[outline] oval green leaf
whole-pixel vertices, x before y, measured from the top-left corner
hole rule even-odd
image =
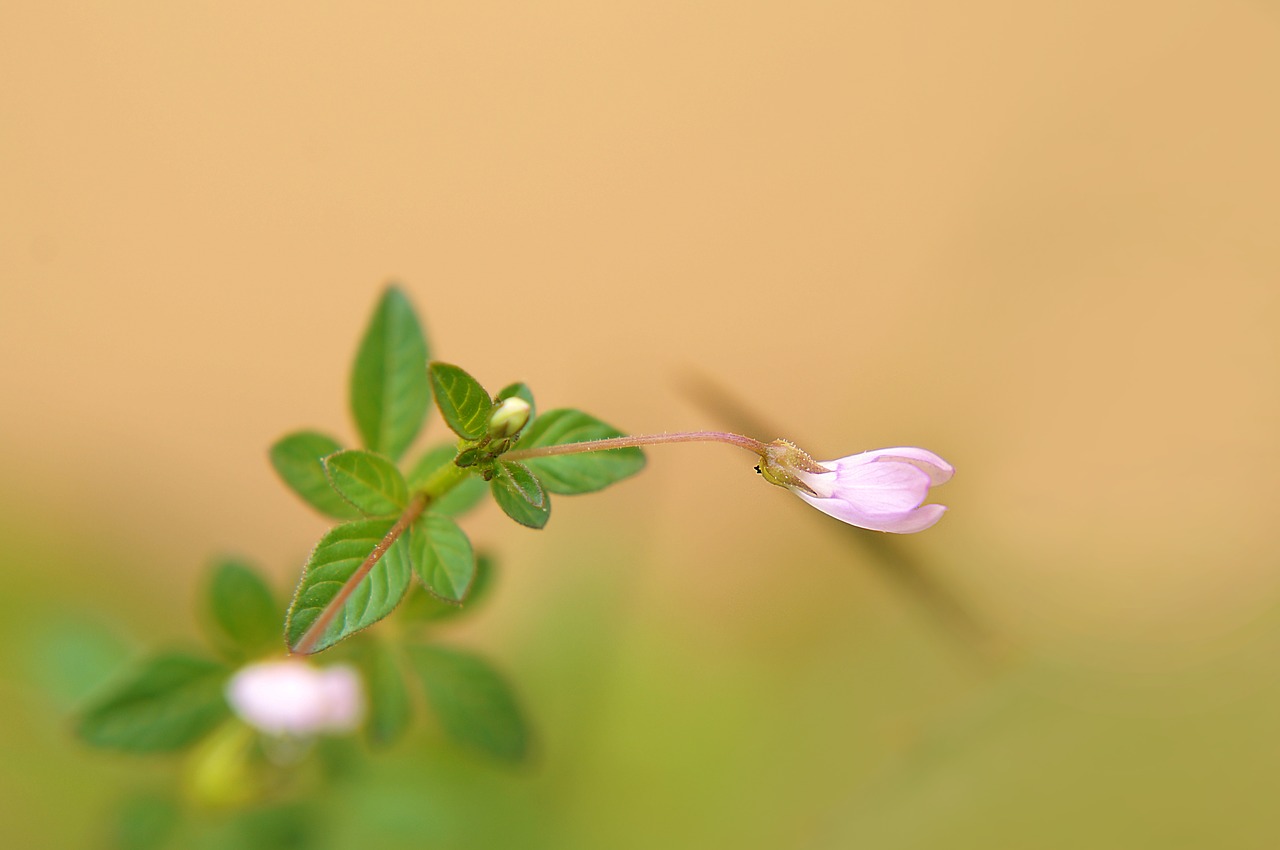
[[[395,465],[387,458],[372,452],[360,450],[344,450],[324,458],[324,467],[335,490],[365,516],[380,517],[400,514],[408,500],[408,484]]]
[[[269,587],[254,568],[241,561],[227,559],[215,563],[212,567],[205,599],[206,619],[213,643],[228,651],[233,659],[250,657],[280,643],[281,613]]]
[[[331,604],[338,604],[339,594],[395,523],[391,519],[374,519],[348,523],[335,527],[322,538],[307,561],[286,620],[286,640],[295,651],[311,626]],[[402,538],[394,542],[341,605],[341,609],[311,648],[310,652],[319,652],[384,618],[395,608],[408,588],[412,572],[406,541]]]
[[[525,463],[535,472],[545,488],[552,493],[571,495],[596,491],[639,472],[645,466],[645,456],[639,448],[628,447],[602,451],[526,459]],[[540,416],[527,428],[519,443],[521,449],[581,442],[623,436],[619,430],[583,412],[572,409],[555,409]]]
[[[431,388],[425,369],[429,356],[427,341],[410,302],[400,289],[391,285],[384,293],[367,327],[358,349],[350,382],[350,397],[353,416],[365,447],[398,460],[419,432],[431,402]]]
[[[438,408],[449,427],[462,438],[473,440],[478,439],[485,434],[488,418],[492,408],[492,401],[481,385],[471,376],[459,367],[446,363],[434,362],[429,365],[428,372]]]
[[[528,726],[514,694],[504,678],[479,657],[442,646],[408,646],[409,661],[421,680],[429,702],[436,713],[446,734],[457,743],[506,761],[519,761],[527,755],[529,748]]]
[[[430,592],[446,601],[459,604],[468,596],[475,574],[475,558],[469,538],[453,520],[443,515],[427,513],[412,525],[410,541],[413,566],[423,584]]]
[[[206,658],[172,652],[149,659],[128,680],[108,693],[88,709],[78,722],[77,733],[82,740],[93,746],[137,752],[157,752],[178,750],[192,744],[229,716],[230,710],[222,692],[229,671],[224,666]]]
[[[182,807],[176,795],[176,787],[163,791],[138,791],[121,803],[115,815],[110,839],[106,845],[116,850],[160,850],[171,845],[170,840],[177,831],[183,815]]]
[[[309,505],[324,515],[339,519],[352,519],[361,515],[354,507],[334,490],[325,472],[323,458],[342,449],[341,444],[320,432],[300,431],[287,435],[276,442],[270,449],[270,461],[283,482]]]
[[[433,622],[451,619],[462,614],[474,611],[477,605],[485,596],[494,578],[495,568],[492,558],[483,554],[477,554],[475,562],[475,574],[466,597],[461,604],[445,602],[420,584],[410,589],[397,615],[410,622]]]
[[[507,515],[517,522],[531,528],[542,529],[549,519],[551,505],[549,497],[543,489],[537,477],[522,462],[498,461],[495,475],[490,486],[494,500]]]
[[[358,663],[364,676],[368,699],[368,710],[364,725],[364,737],[374,747],[384,747],[394,743],[402,737],[410,724],[412,717],[412,706],[408,690],[395,652],[381,642],[367,641],[358,657]]]

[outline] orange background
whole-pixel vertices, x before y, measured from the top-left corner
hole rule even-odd
[[[1280,18],[1268,3],[1240,2],[984,3],[755,3],[91,4],[7,3],[0,11],[0,493],[18,635],[58,617],[131,615],[122,629],[142,644],[195,632],[183,612],[210,554],[231,549],[257,557],[285,587],[324,525],[280,487],[264,455],[282,432],[310,425],[352,439],[344,394],[353,347],[384,281],[401,280],[428,325],[434,356],[461,364],[491,388],[523,378],[545,408],[576,405],[636,434],[724,424],[695,381],[707,377],[823,459],[894,444],[925,445],[954,462],[958,477],[935,495],[952,509],[936,529],[898,543],[976,611],[1005,663],[1044,665],[1056,706],[1159,723],[1191,711],[1198,719],[1153,752],[1206,741],[1184,764],[1186,785],[1151,785],[1148,805],[1113,813],[1142,847],[1166,802],[1229,846],[1255,846],[1267,806],[1236,812],[1214,771],[1274,788],[1280,735],[1229,712],[1280,707],[1274,649],[1280,639],[1275,483],[1280,473],[1280,165]],[[608,814],[557,836],[616,846],[646,821],[721,838],[748,785],[718,779],[726,755],[805,716],[812,738],[786,764],[797,777],[759,846],[781,846],[805,822],[815,846],[842,846],[847,797],[870,782],[823,761],[828,748],[881,764],[880,744],[950,720],[938,703],[989,687],[846,547],[799,502],[755,479],[750,457],[716,445],[656,447],[644,475],[603,495],[561,500],[545,533],[518,530],[487,508],[468,527],[507,567],[491,608],[458,638],[488,647],[534,698],[548,731],[548,764],[585,764],[583,776],[643,775],[645,788],[688,785],[691,813],[658,803],[649,817],[621,790],[587,781],[553,792],[568,811],[598,805]],[[903,822],[934,822],[956,842],[1013,839],[979,815],[968,834],[933,797],[898,800]],[[575,752],[574,696],[605,669],[622,678],[596,711],[597,744]],[[1116,749],[1085,736],[1079,769],[1115,774]],[[865,703],[904,668],[921,676],[878,714]],[[683,684],[709,688],[706,726],[689,722]],[[959,776],[998,797],[1009,777],[975,767]],[[874,847],[930,846],[886,825]],[[1031,804],[1022,840],[1054,832]],[[573,646],[597,640],[600,667],[574,662]],[[783,752],[758,743],[761,764],[778,765]],[[10,635],[10,664],[21,665],[21,638]],[[1028,739],[1060,742],[1051,723]],[[915,645],[933,660],[913,669]]]

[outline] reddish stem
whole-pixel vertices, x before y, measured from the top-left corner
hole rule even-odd
[[[581,453],[660,444],[688,442],[720,442],[737,446],[763,456],[767,448],[766,444],[754,439],[729,432],[709,431],[697,431],[650,435],[628,436],[513,450],[504,454],[504,459],[515,461],[550,456]]]
[[[425,492],[420,492],[415,495],[399,518],[307,630],[291,651],[297,654],[312,654],[315,646],[360,583],[389,549],[424,511],[429,499]]]

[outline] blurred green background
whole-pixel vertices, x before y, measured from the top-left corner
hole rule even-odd
[[[517,528],[489,508],[466,526],[501,561],[502,578],[484,611],[448,637],[486,652],[515,680],[540,734],[535,763],[513,773],[449,750],[425,724],[407,749],[378,758],[345,806],[382,825],[375,836],[332,835],[336,847],[1271,848],[1280,825],[1280,555],[1274,483],[1280,473],[1280,164],[1280,16],[1269,3],[759,3],[83,4],[10,1],[0,8],[0,509],[5,615],[0,621],[0,816],[8,847],[98,846],[112,808],[131,788],[165,787],[177,764],[87,752],[71,740],[69,718],[89,687],[149,646],[195,640],[191,603],[211,555],[239,551],[265,564],[285,591],[324,525],[273,479],[265,448],[284,431],[312,425],[350,437],[344,390],[353,346],[384,280],[400,279],[427,322],[436,356],[461,364],[491,387],[525,379],[544,407],[578,405],[633,433],[724,425],[707,379],[823,459],[901,443],[930,447],[959,469],[935,499],[952,507],[940,525],[893,548],[965,607],[977,631],[941,615],[843,528],[754,476],[749,457],[720,446],[660,446],[642,476],[598,496],[560,500],[544,533]]]

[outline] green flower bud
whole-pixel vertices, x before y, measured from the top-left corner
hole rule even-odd
[[[496,405],[490,415],[486,433],[495,440],[502,440],[515,436],[528,423],[531,411],[530,405],[524,400],[518,397],[510,397],[503,400],[500,404]]]

